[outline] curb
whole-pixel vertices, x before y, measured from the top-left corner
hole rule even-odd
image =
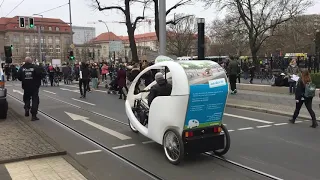
[[[12,113],[12,115],[16,118],[19,123],[22,123],[28,126],[29,127],[42,138],[55,148],[58,151],[56,152],[30,156],[28,157],[15,158],[6,160],[1,160],[0,163],[1,164],[9,163],[14,162],[27,160],[43,158],[57,156],[65,155],[68,153],[60,147],[58,145],[54,140],[49,137],[43,132],[33,125],[28,121],[27,121],[25,117],[23,117],[11,108],[9,108],[8,112]]]
[[[259,112],[266,113],[270,114],[279,115],[291,118],[292,116],[292,114],[291,113],[287,113],[280,111],[266,109],[250,106],[240,105],[228,103],[225,105],[228,107],[234,108],[247,110]],[[306,120],[310,120],[311,122],[311,118],[308,116],[303,115],[299,115],[298,118],[301,119]],[[316,120],[319,121],[320,123],[320,120]]]
[[[62,157],[77,170],[88,180],[98,180],[95,177],[87,168],[76,161],[71,154],[68,154]]]

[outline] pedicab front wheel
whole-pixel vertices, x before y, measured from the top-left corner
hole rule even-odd
[[[224,148],[222,149],[213,151],[214,153],[215,154],[219,156],[225,155],[229,150],[230,148],[230,135],[226,127],[222,124],[221,123],[221,127],[224,134],[225,139],[224,143],[225,142]]]
[[[163,138],[163,146],[166,157],[169,162],[175,165],[179,164],[183,159],[184,157],[184,145],[182,140],[181,137],[177,131],[173,129],[170,129],[166,131]]]
[[[128,120],[129,126],[131,130],[135,133],[138,133],[139,132],[132,124],[129,118]]]

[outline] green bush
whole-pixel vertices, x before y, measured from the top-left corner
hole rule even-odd
[[[317,86],[315,87],[320,88],[320,73],[313,73],[311,74],[312,82]]]

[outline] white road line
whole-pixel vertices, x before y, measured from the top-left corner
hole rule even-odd
[[[228,132],[232,132],[236,130],[228,130]]]
[[[80,102],[94,106],[96,106],[96,104],[91,103],[84,101],[79,100],[74,98],[72,98],[72,100]]]
[[[245,128],[243,128],[237,129],[240,131],[253,129],[253,127],[249,127]]]
[[[289,124],[287,123],[277,123],[279,124],[274,124],[275,126],[279,126]]]
[[[94,89],[96,90],[92,90],[95,91],[100,92],[107,93],[107,91],[100,90]]]
[[[55,100],[69,105],[77,108],[80,109],[81,107],[67,102],[56,98],[49,96],[45,95],[43,95],[47,97]]]
[[[4,86],[11,87],[12,87],[12,85],[6,85]]]
[[[295,123],[302,123],[304,121],[295,121]]]
[[[273,122],[263,120],[252,118],[247,117],[243,116],[240,116],[232,114],[224,113],[224,115],[237,118],[242,119],[248,120],[251,121],[259,122],[268,124],[272,124]]]
[[[87,151],[75,153],[78,155],[82,155],[96,153],[103,151],[101,150],[94,150],[90,151]]]
[[[42,91],[53,94],[57,94],[55,93],[50,91],[44,90]]]
[[[273,125],[265,125],[261,126],[257,126],[257,128],[262,128],[271,127]]]
[[[142,142],[142,144],[146,144],[155,143],[154,141],[144,141],[146,142]]]
[[[113,147],[111,148],[113,149],[118,149],[130,147],[135,146],[135,144],[128,144],[126,145],[119,146]]]

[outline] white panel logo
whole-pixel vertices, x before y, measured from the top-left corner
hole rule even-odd
[[[212,88],[226,85],[226,81],[225,78],[222,78],[218,79],[211,80],[207,83],[209,83],[209,87]]]

